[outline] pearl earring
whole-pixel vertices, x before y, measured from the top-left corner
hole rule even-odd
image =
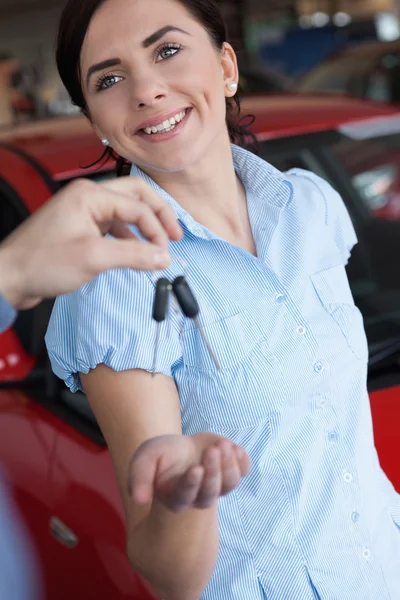
[[[108,146],[109,146],[109,141],[105,138],[104,138],[101,140],[103,145]]]
[[[234,92],[238,91],[237,90],[237,86],[238,87],[236,82],[232,82],[228,84],[228,87],[229,91]]]

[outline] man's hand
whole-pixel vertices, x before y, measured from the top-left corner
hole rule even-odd
[[[250,471],[250,462],[246,451],[229,440],[209,433],[204,432],[192,436],[174,435],[165,435],[149,439],[138,448],[133,457],[129,469],[128,488],[136,503],[145,504],[157,501],[175,513],[192,508],[208,508],[215,504],[219,497],[228,493],[238,486],[241,480]]]
[[[99,184],[84,179],[75,181],[56,194],[51,200],[18,228],[0,246],[0,292],[10,304],[19,309],[33,307],[46,297],[53,297],[75,290],[104,270],[124,267],[141,270],[154,270],[166,268],[170,261],[168,250],[168,240],[179,240],[183,234],[172,210],[141,178],[127,177]],[[136,225],[148,242],[138,240],[127,228],[127,223]],[[119,239],[104,238],[106,232]]]

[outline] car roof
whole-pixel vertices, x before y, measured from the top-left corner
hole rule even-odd
[[[250,98],[246,99],[242,105],[242,115],[253,114],[256,118],[253,129],[259,139],[263,140],[328,130],[334,130],[345,124],[380,118],[399,118],[400,111],[391,105],[381,103],[377,103],[354,97],[328,94],[297,94],[293,93]]]
[[[365,120],[399,118],[400,112],[390,105],[379,104],[356,98],[327,95],[281,94],[261,97],[246,98],[242,104],[242,116],[250,114],[256,117],[252,130],[256,133],[260,140],[264,140],[335,129],[345,124],[356,122],[366,123]],[[104,148],[85,117],[78,115],[22,125],[8,130],[0,130],[0,143],[12,146],[15,150],[26,154],[41,165],[56,180],[64,180],[93,173],[98,167],[94,167],[84,170],[83,166],[92,164],[103,154]],[[108,170],[114,165],[109,163],[100,170]]]
[[[99,168],[99,166],[83,168],[91,165],[101,157],[105,149],[98,138],[94,133],[87,119],[81,115],[75,115],[28,123],[7,129],[0,130],[0,145],[7,145],[37,161],[48,173],[55,180],[65,180],[93,173],[98,169],[102,171],[110,169],[110,164]]]

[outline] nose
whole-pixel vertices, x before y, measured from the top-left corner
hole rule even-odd
[[[147,70],[146,72],[141,74],[136,74],[132,83],[132,101],[136,110],[139,110],[157,105],[160,102],[167,97],[167,85]]]

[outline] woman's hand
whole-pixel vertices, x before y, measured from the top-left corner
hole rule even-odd
[[[157,501],[172,511],[177,512],[192,508],[202,509],[211,507],[219,498],[233,490],[250,470],[250,462],[246,451],[229,440],[213,434],[204,432],[193,436],[173,435],[160,436],[149,439],[138,448],[131,461],[129,471],[129,492],[137,504],[145,504]]]

